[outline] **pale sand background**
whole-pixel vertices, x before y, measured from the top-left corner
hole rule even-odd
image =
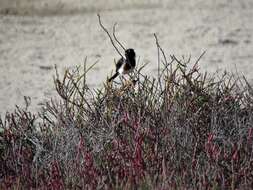
[[[153,33],[157,33],[161,44],[168,55],[173,54],[178,56],[191,54],[193,60],[197,58],[203,51],[207,50],[205,57],[200,61],[201,69],[213,72],[226,69],[230,71],[235,71],[235,67],[252,82],[253,78],[253,0],[191,0],[179,1],[175,0],[161,1],[149,0],[145,1],[137,0],[128,1],[106,0],[11,0],[0,0],[0,49],[0,114],[13,110],[15,104],[24,105],[23,96],[30,96],[32,100],[32,110],[38,110],[41,103],[55,96],[52,77],[54,73],[54,64],[62,71],[66,68],[82,64],[84,58],[88,55],[88,63],[93,64],[98,58],[100,61],[88,77],[90,85],[94,87],[101,86],[114,67],[113,59],[118,57],[105,34],[98,25],[96,13],[100,11],[106,27],[112,27],[114,22],[118,22],[118,36],[125,46],[135,48],[141,62],[150,62],[145,71],[153,75],[156,71],[156,59],[157,53]]]

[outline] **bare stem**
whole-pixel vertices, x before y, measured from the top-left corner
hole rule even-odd
[[[116,27],[117,23],[115,23],[113,27],[113,36],[115,40],[121,47],[125,52],[126,50],[126,49],[118,39],[115,34],[116,33],[115,30],[116,32]]]
[[[117,52],[121,57],[124,57],[120,52],[114,43],[114,42],[110,34],[107,29],[106,29],[102,23],[101,18],[99,14],[97,14],[99,21],[99,23],[101,27],[106,33],[110,39],[111,42],[113,46]]]

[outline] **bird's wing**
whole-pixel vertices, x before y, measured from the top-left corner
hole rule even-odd
[[[116,72],[120,69],[124,62],[124,58],[122,56],[121,60],[120,58],[116,64]]]
[[[127,70],[127,71],[132,69],[133,67],[128,59],[127,61],[126,59],[126,64],[124,65],[124,69]]]

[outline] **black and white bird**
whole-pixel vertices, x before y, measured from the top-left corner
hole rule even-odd
[[[107,81],[111,82],[114,79],[119,75],[129,74],[129,73],[133,71],[136,65],[136,58],[135,60],[136,55],[134,49],[130,49],[132,48],[125,50],[125,59],[123,56],[121,59],[120,58],[116,64],[116,73]]]

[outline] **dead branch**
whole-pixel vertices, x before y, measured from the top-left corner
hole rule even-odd
[[[154,34],[154,38],[155,36],[156,43],[162,53],[166,66],[168,63],[164,50],[162,49],[160,45],[157,37],[155,33]]]
[[[126,49],[122,44],[117,38],[115,34],[116,28],[117,23],[115,23],[113,27],[113,36],[116,42],[120,45],[122,49],[124,49],[125,52],[126,50]]]
[[[99,23],[101,27],[106,33],[110,39],[111,42],[113,46],[117,52],[121,57],[124,57],[120,52],[114,43],[114,42],[110,34],[107,29],[106,29],[102,23],[101,18],[99,14],[97,14],[99,21]]]

